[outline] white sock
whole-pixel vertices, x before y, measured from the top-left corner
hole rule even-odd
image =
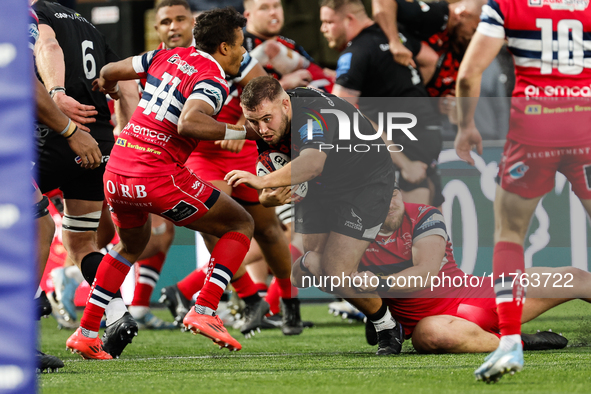
[[[77,266],[69,266],[64,269],[65,276],[69,278],[75,279],[78,283],[82,283],[84,280],[83,274]]]
[[[386,309],[386,312],[384,316],[380,319],[376,321],[372,321],[375,327],[377,332],[382,331],[387,329],[391,329],[395,328],[396,324],[395,320],[392,316],[389,310],[390,309]]]
[[[215,316],[216,312],[212,309],[211,308],[200,305],[195,305],[195,312],[199,314],[202,314],[211,316]]]
[[[97,338],[98,336],[98,332],[91,331],[87,329],[81,327],[81,332],[84,337],[91,338]]]
[[[149,311],[150,309],[149,307],[141,306],[132,306],[130,305],[128,309],[130,313],[134,319],[140,319],[144,317]]]
[[[499,347],[501,349],[505,352],[509,351],[516,344],[521,344],[521,337],[518,333],[513,335],[509,335],[503,336],[500,338],[500,342]]]
[[[113,298],[109,303],[105,311],[107,319],[107,326],[111,325],[122,317],[127,311],[125,304],[121,298]]]

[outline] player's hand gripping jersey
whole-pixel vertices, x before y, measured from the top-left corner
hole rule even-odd
[[[207,53],[199,51],[194,47],[152,51],[133,58],[133,67],[141,78],[146,78],[146,85],[140,102],[130,121],[123,129],[113,149],[108,166],[109,171],[127,176],[160,176],[172,174],[178,166],[183,164],[198,144],[198,140],[179,136],[177,129],[178,119],[187,100],[202,100],[212,106],[215,116],[219,113],[228,95],[228,84],[223,70],[216,60]]]
[[[589,100],[591,92],[591,9],[587,0],[491,0],[484,6],[478,32],[491,37],[506,38],[515,63],[516,83],[513,96],[529,98],[513,100],[511,126],[508,137],[515,141],[538,146],[571,146],[575,143],[591,142],[591,135],[588,131],[591,115]],[[568,124],[568,133],[563,127]]]

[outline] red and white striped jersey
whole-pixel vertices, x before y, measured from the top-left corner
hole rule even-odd
[[[516,84],[513,97],[591,97],[591,11],[588,0],[489,0],[488,4],[484,6],[478,31],[484,35],[501,38],[507,37],[509,49],[513,55],[516,69]]]
[[[588,126],[591,122],[591,30],[591,10],[588,0],[490,0],[483,8],[477,32],[492,37],[507,38],[508,48],[513,55],[515,65],[516,83],[513,93],[512,108],[509,133],[507,137],[518,142],[536,146],[572,146],[576,144],[591,142]]]
[[[130,121],[123,129],[112,151],[108,166],[109,171],[127,176],[159,176],[172,174],[178,165],[184,164],[190,154],[197,146],[198,140],[179,136],[177,129],[178,119],[187,100],[203,100],[212,107],[215,115],[219,113],[228,95],[229,90],[223,69],[211,55],[191,47],[166,50],[155,50],[133,58],[133,67],[140,77],[146,79],[146,85],[139,104]]]

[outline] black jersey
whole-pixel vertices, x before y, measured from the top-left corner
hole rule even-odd
[[[97,91],[92,91],[92,81],[97,78],[102,67],[108,63],[120,60],[107,43],[104,37],[94,26],[78,13],[57,3],[41,1],[34,5],[40,23],[50,26],[56,34],[56,38],[64,53],[65,71],[65,84],[66,94],[83,104],[94,106],[98,112],[95,123],[86,125],[91,129],[91,133],[96,140],[113,140],[112,127],[110,123],[111,116],[105,95]]]
[[[292,108],[291,133],[292,159],[296,158],[303,149],[318,149],[327,154],[327,158],[321,175],[313,180],[308,182],[310,194],[329,196],[342,194],[365,188],[377,182],[383,182],[391,177],[393,183],[393,165],[389,154],[382,140],[378,138],[370,141],[362,140],[349,128],[350,136],[343,138],[341,134],[339,118],[333,113],[328,113],[322,110],[338,111],[347,117],[353,126],[356,117],[359,132],[364,135],[377,135],[370,122],[352,105],[345,100],[330,94],[307,88],[296,88],[287,92],[291,98]],[[292,172],[298,171],[297,166],[292,166]],[[308,129],[311,124],[313,129]]]
[[[419,0],[396,0],[398,7],[397,16],[397,20],[406,30],[410,34],[424,41],[428,40],[433,35],[441,32],[446,29],[449,16],[449,3],[445,1],[424,2]]]
[[[362,99],[364,98],[387,97],[409,97],[428,98],[427,92],[417,69],[411,66],[404,66],[394,61],[389,48],[388,39],[377,24],[373,24],[360,32],[342,53],[338,61],[336,83],[346,88],[360,91],[359,107],[362,112],[378,124],[378,112],[384,112],[385,109],[376,104],[376,99]],[[410,112],[417,116],[420,127],[425,127],[438,124],[438,119],[430,103],[426,100],[418,105],[418,100],[396,100],[396,112]]]

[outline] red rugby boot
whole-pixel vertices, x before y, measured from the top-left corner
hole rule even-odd
[[[212,316],[204,314],[199,314],[195,312],[195,307],[193,307],[186,315],[183,322],[186,328],[195,334],[201,334],[211,339],[222,348],[225,347],[232,351],[236,351],[241,350],[241,344],[230,335],[225,328],[221,319],[217,316]]]
[[[66,343],[67,348],[73,353],[78,353],[85,359],[94,359],[107,360],[112,359],[112,356],[107,353],[103,350],[103,345],[102,341],[99,337],[93,338],[89,338],[84,336],[81,331],[80,327],[69,338]]]

